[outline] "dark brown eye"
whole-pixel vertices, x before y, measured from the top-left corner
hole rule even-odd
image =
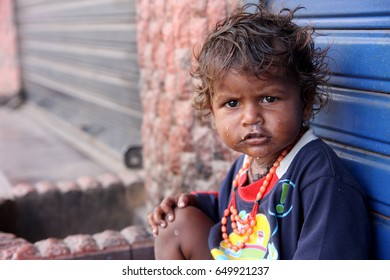
[[[262,99],[262,103],[272,103],[276,101],[277,99],[277,97],[267,96]]]
[[[239,102],[236,100],[231,100],[227,102],[226,101],[225,106],[229,108],[233,108],[239,106]]]

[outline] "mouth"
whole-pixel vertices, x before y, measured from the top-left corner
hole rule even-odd
[[[269,139],[270,137],[261,133],[256,132],[252,132],[250,133],[249,133],[243,137],[241,142],[250,145],[260,145],[266,143]]]

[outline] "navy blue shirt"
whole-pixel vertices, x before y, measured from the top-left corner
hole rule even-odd
[[[244,156],[238,158],[222,183],[219,190],[218,195],[208,194],[198,194],[198,200],[200,207],[216,224],[211,228],[209,238],[209,246],[214,259],[369,259],[369,219],[364,194],[362,189],[337,156],[329,146],[321,140],[316,138],[310,129],[298,142],[282,162],[276,173],[269,192],[261,200],[256,217],[257,224],[251,237],[243,249],[236,251],[229,249],[222,238],[220,221],[229,202],[232,188],[232,182],[243,163]],[[236,196],[236,204],[241,217],[244,218],[251,212],[254,202],[252,185],[241,187]],[[231,231],[229,218],[228,225],[229,238],[233,244],[240,243],[243,238]]]

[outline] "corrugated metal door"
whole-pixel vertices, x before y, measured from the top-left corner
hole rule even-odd
[[[357,0],[353,1],[337,0],[300,0],[282,1],[276,0],[267,2],[270,8],[303,6],[307,9],[300,10],[297,20],[299,24],[311,24],[316,26],[318,32],[324,35],[318,38],[316,42],[317,46],[331,45],[331,68],[334,75],[331,80],[333,101],[329,110],[323,112],[316,117],[313,123],[316,134],[326,140],[335,150],[358,179],[367,192],[372,213],[372,219],[374,239],[374,247],[373,258],[390,259],[390,184],[390,124],[390,0]]]
[[[19,33],[22,76],[22,84],[29,100],[73,125],[92,135],[120,154],[127,145],[140,145],[140,130],[142,115],[138,87],[139,75],[138,71],[136,42],[135,7],[134,0],[15,0],[15,10]]]

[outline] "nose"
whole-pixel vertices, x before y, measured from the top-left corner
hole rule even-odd
[[[244,107],[243,108],[241,123],[244,127],[246,126],[250,126],[256,124],[262,124],[264,123],[264,119],[262,115],[261,108],[256,104],[249,104]]]

